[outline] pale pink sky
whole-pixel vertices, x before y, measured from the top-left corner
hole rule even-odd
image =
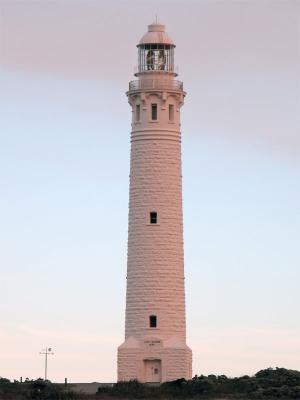
[[[300,31],[300,1],[180,1],[0,0],[0,243],[2,247],[0,253],[0,375],[12,378],[42,376],[44,363],[37,353],[47,344],[53,347],[56,354],[50,361],[49,378],[62,381],[66,375],[72,381],[116,381],[116,348],[123,340],[124,324],[128,187],[130,114],[125,92],[137,61],[136,44],[157,14],[176,44],[176,63],[188,94],[182,113],[185,245],[188,341],[194,355],[194,373],[250,374],[269,365],[299,369],[300,356],[299,233]]]

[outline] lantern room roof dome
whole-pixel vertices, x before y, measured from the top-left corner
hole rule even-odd
[[[144,35],[139,42],[138,47],[139,45],[148,44],[163,44],[175,46],[172,40],[169,36],[165,31],[165,26],[159,22],[155,22],[149,25],[148,26],[148,32],[144,34]]]

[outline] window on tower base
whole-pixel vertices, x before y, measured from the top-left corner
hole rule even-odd
[[[153,315],[152,314],[149,318],[149,322],[150,328],[156,328],[157,326],[157,316]]]

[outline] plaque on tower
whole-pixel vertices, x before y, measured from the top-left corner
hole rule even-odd
[[[174,70],[174,52],[175,44],[165,31],[165,26],[157,22],[148,26],[148,32],[143,36],[138,45],[138,67],[135,80],[130,82],[127,94],[129,103],[132,108],[132,119],[130,174],[126,304],[125,329],[125,340],[118,350],[118,381],[126,381],[136,379],[142,382],[162,382],[175,380],[181,378],[190,379],[192,375],[192,353],[186,342],[185,290],[184,277],[182,193],[180,111],[185,95],[182,82],[175,79],[177,75]]]

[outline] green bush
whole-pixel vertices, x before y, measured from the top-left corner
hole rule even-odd
[[[96,397],[106,399],[110,397],[126,399],[199,399],[207,400],[218,398],[252,400],[300,400],[300,372],[281,368],[272,369],[272,367],[258,372],[253,376],[244,376],[236,378],[231,378],[221,375],[196,376],[190,380],[180,379],[170,382],[166,382],[160,385],[156,385],[143,384],[135,380],[127,382],[119,382],[111,387],[100,387]],[[11,382],[8,379],[0,378],[0,400],[85,400],[94,398],[96,396],[75,393],[70,391],[62,385],[54,384],[50,382],[39,379],[30,381],[26,380],[23,384],[17,381]]]
[[[273,400],[277,399],[288,400],[300,399],[300,372],[282,368],[268,369],[260,371],[252,377],[246,375],[238,378],[229,378],[224,375],[217,376],[212,374],[207,376],[196,376],[190,380],[180,379],[170,382],[163,383],[159,386],[151,386],[134,381],[124,382],[119,382],[112,387],[106,388],[99,388],[98,395],[109,395],[115,397],[120,397],[133,399],[148,398],[165,398],[163,399],[184,398],[189,399],[193,398],[206,399],[221,398],[260,399]]]
[[[72,392],[66,390],[62,385],[54,384],[49,381],[46,381],[40,378],[36,380],[29,381],[28,378],[25,382],[21,383],[17,381],[11,382],[8,379],[0,378],[0,400],[59,400],[78,399],[77,395]]]

